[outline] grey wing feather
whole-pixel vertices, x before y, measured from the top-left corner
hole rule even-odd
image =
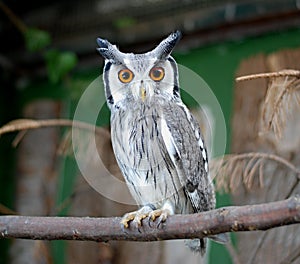
[[[194,212],[199,212],[214,209],[215,205],[215,199],[213,186],[208,176],[207,159],[207,154],[200,132],[199,126],[186,107],[183,105],[174,104],[164,108],[162,116],[161,128],[163,137],[164,144],[171,159],[174,164],[184,190],[192,205]]]

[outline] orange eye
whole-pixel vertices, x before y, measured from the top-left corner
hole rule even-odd
[[[118,76],[119,80],[123,83],[128,83],[133,80],[134,74],[128,69],[122,69],[124,70],[120,70],[118,74]]]
[[[152,80],[155,81],[161,81],[164,77],[165,73],[163,68],[161,67],[153,67],[150,71],[149,75]]]

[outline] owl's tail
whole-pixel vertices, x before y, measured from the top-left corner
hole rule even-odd
[[[196,253],[201,253],[202,257],[204,255],[206,251],[206,247],[207,239],[203,238],[199,239],[197,239],[185,240],[185,243],[191,250],[192,251]],[[229,237],[227,234],[223,233],[221,234],[216,235],[212,236],[209,236],[208,238],[213,240],[216,242],[223,244],[227,243],[229,241]]]
[[[185,240],[185,244],[189,247],[192,252],[199,253],[203,256],[205,254],[206,250],[206,239],[202,239],[197,239]]]

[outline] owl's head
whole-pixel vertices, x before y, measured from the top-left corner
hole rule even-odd
[[[105,60],[103,79],[105,87],[106,98],[108,105],[111,109],[115,108],[119,108],[126,105],[130,101],[136,103],[151,103],[157,95],[162,95],[170,99],[180,97],[178,79],[178,71],[176,62],[170,55],[173,49],[181,37],[181,33],[178,30],[170,35],[165,39],[153,50],[143,54],[123,53],[117,47],[106,40],[100,38],[96,39],[99,46],[98,50]]]

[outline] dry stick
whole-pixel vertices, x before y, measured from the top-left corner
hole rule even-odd
[[[41,120],[27,119],[19,119],[11,122],[1,127],[0,128],[0,135],[7,133],[12,132],[23,130],[34,129],[46,127],[52,127],[59,126],[72,127],[80,129],[82,129],[97,133],[103,129],[101,128],[91,124],[80,121],[75,120],[63,119],[45,119]]]
[[[27,119],[18,119],[10,122],[0,128],[0,136],[3,134],[18,131],[20,131],[16,138],[15,138],[13,142],[13,146],[16,147],[22,139],[26,133],[28,129],[34,129],[48,127],[54,127],[58,126],[65,127],[69,127],[86,130],[94,133],[99,134],[103,133],[103,131],[107,131],[104,133],[109,133],[109,132],[100,127],[95,127],[97,126],[84,122],[75,120],[63,119],[45,119],[41,120]]]
[[[147,218],[143,220],[143,225],[139,228],[123,229],[120,223],[121,218],[117,217],[109,218],[67,217],[44,217],[22,216],[0,216],[0,238],[15,238],[49,240],[86,240],[102,242],[112,240],[152,241],[172,239],[195,238],[199,238],[226,232],[264,230],[285,225],[300,223],[300,197],[296,196],[286,200],[264,204],[228,207],[218,209],[197,214],[171,216],[162,224],[156,229],[156,222],[149,222]]]
[[[4,1],[0,1],[0,8],[6,15],[16,27],[20,32],[24,34],[26,32],[27,28],[27,27],[21,19],[14,14],[10,8],[7,8],[9,7],[2,2]]]
[[[300,78],[300,71],[287,69],[288,70],[283,70],[278,72],[262,73],[254,74],[243,76],[238,77],[235,79],[236,81],[237,82],[251,80],[260,78],[264,78],[281,77],[289,76],[296,77]]]

